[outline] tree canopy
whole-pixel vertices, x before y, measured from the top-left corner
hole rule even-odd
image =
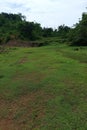
[[[82,19],[79,21],[80,22],[76,24],[74,29],[71,29],[70,33],[69,34],[69,40],[71,41],[72,45],[80,45],[87,46],[87,13],[83,13],[82,15]]]
[[[69,42],[73,45],[87,45],[87,13],[83,13],[82,16],[81,20],[73,27],[75,28],[71,28],[65,25],[64,24],[59,26],[57,29],[49,28],[42,28],[40,24],[38,23],[26,21],[26,17],[21,14],[21,13],[16,14],[8,13],[10,14],[2,12],[0,15],[0,42],[1,44],[6,43],[10,40],[12,39],[16,39],[16,40],[18,39],[31,41],[46,37],[46,38],[49,37],[58,37],[58,38],[63,40],[63,39],[68,41]]]

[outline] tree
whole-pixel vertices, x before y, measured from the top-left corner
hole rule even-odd
[[[83,46],[87,45],[87,13],[83,13],[82,15],[82,19],[79,21],[80,22],[76,24],[75,28],[71,30],[69,35],[69,39],[72,43],[72,45],[83,45]]]
[[[11,39],[16,39],[31,40],[35,40],[41,37],[42,35],[42,29],[40,25],[40,24],[32,22],[30,22],[26,21],[25,15],[24,17],[21,13],[17,14],[15,14],[9,13],[11,14],[5,13],[2,12],[0,15],[0,40],[1,42],[5,42],[6,40],[6,42]]]
[[[34,40],[38,39],[41,35],[42,27],[41,29],[40,24],[32,22],[27,22],[26,21],[19,23],[18,31],[19,30],[20,31],[20,35],[21,35],[23,39]]]
[[[51,28],[43,28],[43,36],[45,37],[49,37],[53,36],[53,29]]]
[[[69,33],[70,29],[70,27],[66,26],[63,24],[64,25],[60,25],[58,28],[58,36],[62,38],[67,38],[67,34]]]

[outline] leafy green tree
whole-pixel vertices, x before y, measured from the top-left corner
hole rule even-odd
[[[82,15],[82,19],[79,21],[80,22],[76,24],[74,29],[71,30],[69,34],[69,39],[72,43],[72,45],[78,45],[87,46],[87,13],[83,13]]]
[[[43,36],[45,37],[49,37],[53,36],[53,29],[51,28],[43,28]]]
[[[70,29],[70,27],[64,25],[60,25],[58,28],[58,36],[62,38],[67,38],[67,34],[69,33]]]
[[[6,40],[6,42],[11,39],[16,39],[31,40],[35,40],[41,37],[42,35],[42,29],[40,25],[40,24],[32,22],[30,22],[26,21],[26,17],[21,14],[22,13],[16,14],[11,14],[13,13],[7,14],[9,13],[3,13],[3,11],[0,15],[0,40],[1,42],[5,42]]]
[[[41,29],[40,24],[32,22],[25,22],[27,21],[19,23],[18,29],[20,32],[20,37],[21,35],[23,39],[34,40],[38,39],[41,35],[42,27]]]

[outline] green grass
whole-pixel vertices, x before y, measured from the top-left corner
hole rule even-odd
[[[87,47],[79,48],[78,52],[75,48],[77,47],[70,47],[66,45],[57,45],[55,46],[47,46],[36,48],[10,48],[8,53],[4,52],[0,54],[0,106],[0,130],[86,130],[87,128]]]

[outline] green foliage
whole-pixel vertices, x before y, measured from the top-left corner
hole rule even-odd
[[[12,40],[16,39],[29,40],[34,40],[39,39],[42,35],[41,36],[42,32],[42,29],[40,25],[40,24],[32,22],[27,22],[24,15],[23,17],[22,14],[18,13],[20,14],[15,14],[1,13],[0,16],[0,43],[7,43],[9,40],[14,39]]]
[[[71,28],[65,25],[61,25],[57,28],[59,29],[46,28],[42,28],[40,24],[32,22],[26,21],[25,15],[24,17],[21,13],[17,14],[15,14],[9,13],[11,14],[5,13],[1,13],[0,16],[0,44],[6,43],[10,40],[16,40],[31,41],[35,41],[40,40],[44,38],[52,38],[56,37],[60,40],[57,40],[61,43],[71,42],[71,45],[87,45],[87,14],[85,13],[82,14],[82,19],[76,24],[74,28]],[[47,42],[46,44],[48,44]]]
[[[76,24],[74,29],[71,29],[70,33],[69,34],[69,39],[72,43],[72,45],[76,45],[87,46],[87,14],[85,13],[82,14],[82,19],[80,20],[78,24]]]
[[[69,33],[70,29],[70,27],[64,25],[60,25],[58,28],[58,36],[61,38],[67,38],[67,34]]]
[[[22,36],[24,38],[29,39],[27,40],[31,39],[29,40],[34,40],[38,39],[41,35],[41,29],[40,24],[32,22],[25,22],[27,21],[19,23],[18,27],[19,33],[20,31],[20,36]]]
[[[46,37],[52,37],[54,33],[53,29],[51,28],[43,28],[43,36]]]

